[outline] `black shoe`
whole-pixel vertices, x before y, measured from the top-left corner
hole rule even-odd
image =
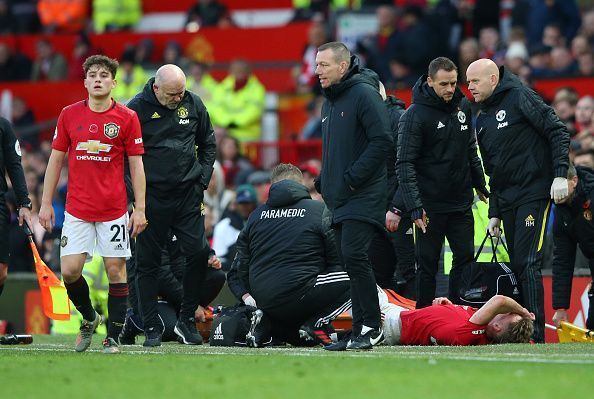
[[[308,325],[304,325],[300,327],[300,332],[302,331],[308,335],[306,336],[321,346],[331,345],[337,341],[337,337],[336,332],[333,326],[329,323],[319,327]]]
[[[269,322],[268,318],[264,314],[262,310],[258,309],[252,313],[251,322],[250,328],[246,336],[246,343],[248,347],[257,348],[266,346],[270,345],[272,341],[270,320]]]
[[[177,336],[181,338],[182,342],[187,345],[202,345],[203,341],[202,336],[198,332],[196,326],[195,319],[192,317],[183,320],[179,318],[174,328],[174,331]]]
[[[135,345],[135,339],[141,330],[137,328],[132,319],[132,313],[127,313],[122,329],[118,337],[119,343],[122,345]]]
[[[345,351],[350,343],[351,341],[351,334],[347,332],[341,339],[334,343],[324,346],[323,349],[330,351]]]
[[[162,333],[158,328],[154,327],[149,327],[151,328],[145,329],[145,340],[143,344],[144,347],[154,347],[161,346],[162,334]]]
[[[367,350],[372,349],[372,347],[380,344],[384,339],[384,335],[382,327],[376,329],[372,329],[368,331],[364,334],[360,334],[354,339],[350,341],[346,348],[348,350]]]

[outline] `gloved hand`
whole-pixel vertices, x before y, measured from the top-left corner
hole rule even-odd
[[[553,199],[556,204],[561,203],[568,197],[569,193],[568,186],[568,182],[566,178],[560,177],[556,177],[553,181],[550,191],[550,195],[551,199]]]
[[[499,218],[490,218],[487,229],[487,231],[491,236],[495,237],[499,237],[501,233],[500,228],[500,222],[501,222]]]
[[[242,299],[245,304],[245,305],[252,306],[257,308],[257,305],[255,299],[248,293],[249,294],[244,294],[242,297]]]

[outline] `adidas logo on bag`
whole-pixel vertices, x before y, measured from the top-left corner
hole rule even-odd
[[[219,324],[216,328],[213,335],[212,339],[215,340],[223,340],[224,338],[224,336],[222,330],[222,324]]]

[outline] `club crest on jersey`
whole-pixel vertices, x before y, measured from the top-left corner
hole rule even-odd
[[[189,114],[187,108],[183,107],[185,106],[180,106],[177,110],[177,115],[178,117],[184,119],[182,118],[187,118]]]
[[[463,124],[466,122],[466,116],[464,112],[460,110],[457,114],[457,117],[460,123]]]
[[[118,136],[120,128],[117,124],[110,122],[111,123],[104,124],[104,135],[109,138],[112,139],[116,138]]]
[[[507,127],[508,125],[508,121],[503,122],[506,116],[506,111],[504,110],[499,110],[496,115],[496,119],[499,123],[498,122],[497,128],[498,130],[504,127]]]

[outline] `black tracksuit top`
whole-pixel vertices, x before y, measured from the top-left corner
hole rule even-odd
[[[500,81],[491,96],[482,102],[476,123],[477,136],[486,172],[490,179],[489,184],[492,194],[489,199],[489,217],[501,217],[502,212],[532,201],[550,198],[550,187],[555,177],[566,177],[568,168],[569,134],[566,127],[551,108],[531,89],[523,85],[518,78],[503,67],[500,67]]]
[[[29,203],[28,192],[21,162],[21,156],[20,147],[10,123],[5,119],[0,117],[0,199],[0,203],[4,205],[4,195],[8,189],[8,185],[5,177],[7,172],[16,196],[17,205],[20,205]]]
[[[572,204],[562,204],[556,206],[553,228],[553,234],[555,245],[553,263],[553,309],[569,308],[577,243],[585,256],[590,260],[590,268],[593,269],[594,259],[594,170],[584,167],[576,167],[578,178],[578,183]]]
[[[392,148],[393,141],[385,105],[378,91],[378,77],[372,70],[361,69],[357,58],[352,55],[350,68],[341,81],[323,90],[326,100],[322,108],[322,131],[323,145],[322,166],[320,178],[321,193],[328,207],[332,211],[334,224],[348,219],[365,221],[384,229],[387,191],[386,170],[386,160]]]
[[[154,189],[163,192],[185,190],[189,185],[198,184],[201,189],[206,189],[210,180],[216,155],[216,145],[214,131],[207,110],[199,97],[187,90],[182,100],[176,109],[170,110],[159,103],[152,89],[154,78],[150,78],[143,91],[135,96],[127,105],[137,113],[142,129],[142,133],[145,152],[143,158],[146,177],[147,190]]]
[[[485,182],[481,162],[478,156],[475,136],[472,130],[470,104],[458,87],[451,101],[446,104],[427,83],[427,75],[418,79],[413,89],[413,99],[412,104],[400,119],[399,126],[397,172],[402,196],[407,211],[411,211],[411,217],[416,220],[422,216],[422,209],[436,213],[444,213],[466,211],[472,206],[473,196],[472,187],[477,188],[486,193]]]
[[[305,186],[290,180],[283,180],[271,185],[268,201],[253,211],[237,240],[237,255],[233,265],[237,267],[238,275],[245,288],[255,299],[259,306],[265,307],[302,297],[315,283],[317,275],[322,272],[343,271],[338,256],[333,231],[330,225],[330,215],[322,202],[312,200]]]

